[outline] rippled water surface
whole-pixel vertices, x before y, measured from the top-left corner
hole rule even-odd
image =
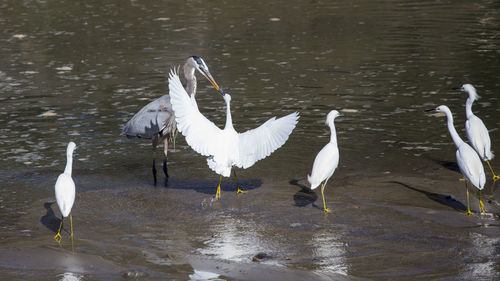
[[[481,98],[472,108],[490,130],[493,150],[499,151],[500,4],[495,1],[134,1],[21,1],[0,2],[0,176],[0,279],[7,280],[354,280],[358,279],[427,280],[432,279],[491,280],[500,278],[500,192],[486,164],[487,183],[483,193],[488,215],[464,216],[465,189],[455,162],[455,150],[443,118],[424,114],[424,110],[446,103],[453,112],[458,133],[465,139],[465,94],[453,89],[467,82],[475,85]],[[237,170],[241,185],[250,192],[237,197],[235,181],[224,178],[222,200],[213,200],[219,177],[207,167],[204,157],[194,153],[180,134],[169,149],[169,182],[163,185],[163,173],[158,165],[160,184],[154,187],[151,172],[151,140],[123,138],[119,134],[124,124],[146,103],[168,92],[167,74],[171,67],[182,65],[191,54],[203,57],[217,82],[232,96],[233,121],[238,132],[256,127],[271,117],[300,111],[300,121],[287,143],[273,154],[247,170]],[[336,120],[341,163],[324,192],[332,214],[323,214],[320,192],[304,189],[315,156],[331,135],[323,120],[331,109],[343,110],[344,116]],[[77,144],[72,174],[78,190],[73,213],[75,232],[74,253],[68,235],[64,232],[62,248],[52,239],[60,217],[53,190],[56,177],[64,169],[66,144],[71,140]],[[199,78],[197,100],[201,111],[220,126],[225,122],[224,102],[205,79]],[[477,194],[474,190],[470,203],[477,210]],[[500,174],[498,159],[492,159],[493,169]],[[262,261],[251,261],[259,253]]]

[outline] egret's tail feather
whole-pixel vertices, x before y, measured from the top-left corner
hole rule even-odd
[[[307,175],[307,179],[310,184],[310,186],[311,190],[312,190],[318,187],[320,183],[313,183],[313,180],[310,175]]]

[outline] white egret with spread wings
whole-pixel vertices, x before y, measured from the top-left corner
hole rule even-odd
[[[233,126],[230,107],[231,96],[220,91],[226,103],[226,123],[224,129],[219,128],[199,111],[194,96],[189,96],[183,87],[176,71],[172,70],[169,77],[169,87],[172,106],[174,110],[178,129],[186,138],[187,143],[197,152],[207,157],[208,166],[220,176],[216,194],[216,200],[222,196],[220,191],[222,176],[229,177],[233,166],[245,169],[250,167],[260,160],[265,158],[285,143],[298,122],[299,114],[295,112],[281,118],[273,117],[257,128],[241,133],[236,132]],[[242,192],[238,185],[238,193]]]

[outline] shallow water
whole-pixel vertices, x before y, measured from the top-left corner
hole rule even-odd
[[[452,109],[459,134],[463,136],[465,94],[452,90],[467,82],[475,85],[481,98],[472,108],[490,130],[493,150],[499,147],[500,106],[497,91],[499,85],[500,5],[494,1],[384,1],[271,1],[208,1],[108,1],[104,6],[101,1],[25,1],[3,1],[0,11],[0,154],[4,159],[0,165],[0,280],[118,280],[134,278],[141,280],[281,280],[432,279],[491,280],[500,278],[500,210],[498,182],[494,184],[486,167],[488,181],[482,196],[486,197],[487,216],[464,216],[465,191],[456,168],[454,149],[443,118],[426,115],[423,111],[444,103]],[[122,126],[144,105],[167,91],[167,72],[191,55],[203,56],[215,79],[232,95],[233,120],[238,131],[254,128],[271,117],[300,111],[300,121],[287,143],[275,153],[246,170],[237,170],[242,186],[250,192],[238,197],[232,179],[224,179],[222,200],[213,201],[218,178],[208,167],[204,159],[191,150],[180,135],[169,152],[169,182],[152,186],[150,141],[119,137]],[[302,190],[316,154],[328,140],[329,132],[323,121],[331,109],[343,110],[345,116],[336,120],[341,161],[324,194],[332,213],[324,216],[320,193]],[[66,143],[71,140],[77,143],[73,175],[78,192],[73,212],[75,231],[74,254],[67,233],[60,248],[52,238],[60,219],[52,190],[57,176],[64,168]],[[217,124],[224,124],[223,101],[204,79],[199,79],[197,99],[201,110]],[[269,256],[258,263],[251,260],[258,252]],[[496,158],[492,160],[493,169],[500,171]],[[477,210],[477,199],[473,196],[471,206]]]

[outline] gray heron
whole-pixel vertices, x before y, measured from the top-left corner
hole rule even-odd
[[[175,138],[177,128],[174,114],[170,100],[171,98],[169,94],[166,94],[151,102],[145,106],[130,119],[125,125],[121,133],[129,138],[139,137],[138,138],[152,139],[152,144],[153,150],[152,157],[153,159],[152,170],[155,186],[157,181],[157,173],[155,165],[156,151],[159,142],[163,139],[164,147],[163,170],[166,177],[168,179],[167,161],[168,141]],[[183,68],[185,77],[187,81],[185,92],[194,99],[197,87],[195,71],[200,72],[214,86],[216,90],[221,90],[209,71],[208,67],[205,63],[202,58],[195,56],[191,56],[186,61]]]

